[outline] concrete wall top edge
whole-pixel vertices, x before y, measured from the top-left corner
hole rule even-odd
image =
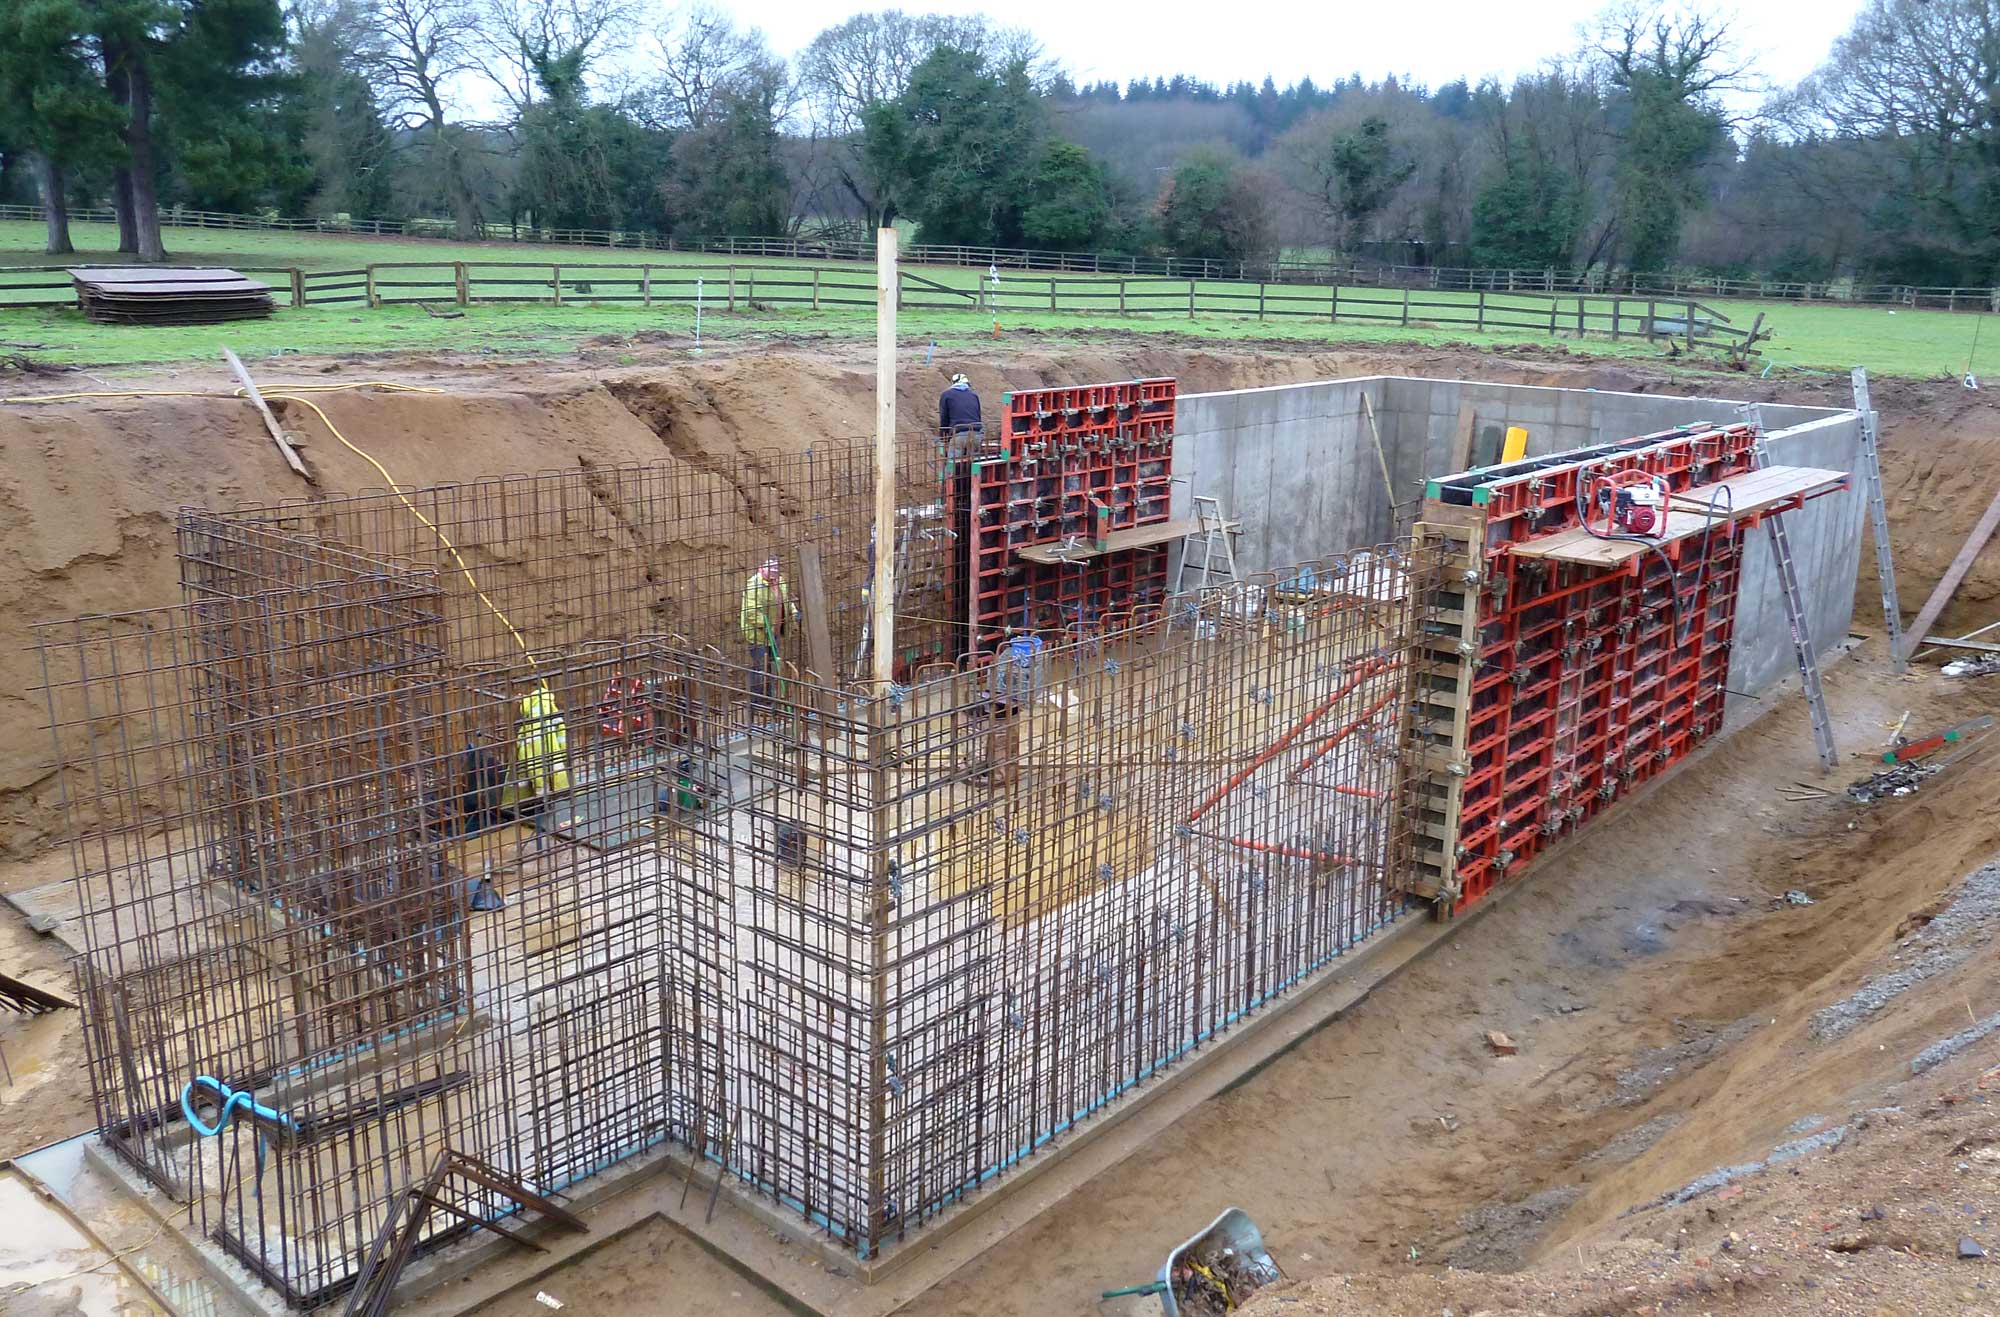
[[[1412,376],[1385,374],[1336,378],[1287,384],[1179,395],[1181,402],[1265,394],[1277,394],[1333,386],[1392,382],[1473,387],[1478,389],[1516,392],[1525,402],[1535,395],[1542,395],[1549,401],[1565,396],[1598,397],[1610,400],[1656,401],[1667,399],[1688,402],[1735,406],[1744,400],[1697,393],[1646,393],[1540,385],[1511,384],[1473,379]],[[1805,413],[1821,418],[1835,418],[1855,415],[1854,409],[1818,407],[1792,403],[1772,403],[1795,413]]]

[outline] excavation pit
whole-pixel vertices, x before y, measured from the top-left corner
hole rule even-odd
[[[102,1137],[289,1304],[327,1302],[355,1280],[397,1193],[447,1150],[476,1157],[537,1194],[582,1192],[609,1169],[663,1151],[863,1266],[879,1267],[1146,1088],[1189,1055],[1283,1004],[1419,909],[1417,778],[1438,769],[1412,750],[1412,695],[1443,622],[1449,551],[1412,530],[1419,480],[1480,465],[1508,425],[1526,427],[1532,455],[1737,418],[1727,402],[1380,378],[1178,398],[1166,518],[1194,522],[1200,496],[1243,527],[1232,546],[1244,578],[1038,627],[1035,647],[1016,651],[952,585],[955,538],[924,535],[952,500],[953,452],[920,435],[904,443],[896,685],[859,681],[873,459],[859,446],[812,454],[784,485],[816,492],[787,506],[756,483],[664,463],[181,516],[182,606],[45,627],[42,653],[77,847],[91,1076]],[[1790,660],[1782,615],[1755,541],[1744,546],[1727,686],[1746,697],[1772,686]],[[818,558],[826,589],[780,637],[775,668],[746,663],[741,591],[769,553],[792,588]],[[1812,580],[1853,581],[1861,507],[1845,492],[1787,513]],[[1776,461],[1851,470],[1853,413],[1766,407]],[[201,1074],[284,1116],[192,1139],[181,1095]],[[1811,629],[1828,649],[1846,634],[1851,588],[1814,591]],[[512,1203],[493,1193],[457,1203],[471,1217],[507,1220]],[[1170,580],[1180,545],[1162,544],[1148,574]],[[810,659],[824,625],[832,675]]]

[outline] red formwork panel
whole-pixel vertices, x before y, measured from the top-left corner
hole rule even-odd
[[[1585,825],[1629,791],[1666,770],[1720,728],[1747,519],[1717,524],[1710,532],[1654,548],[1613,569],[1515,555],[1514,546],[1576,527],[1578,482],[1609,471],[1635,470],[1663,478],[1676,493],[1752,469],[1754,433],[1745,425],[1655,435],[1594,451],[1585,461],[1562,461],[1478,486],[1470,502],[1484,508],[1484,557],[1456,839],[1457,909],[1468,907],[1556,839]]]
[[[1172,478],[1172,444],[1176,380],[1150,379],[1107,384],[1015,391],[1006,396],[1001,426],[964,459],[970,466],[963,479],[947,481],[948,498],[965,500],[965,513],[954,518],[967,540],[964,561],[970,648],[992,648],[1010,628],[1090,627],[1100,616],[1159,601],[1166,592],[1167,547],[1133,548],[1065,564],[1032,564],[1017,556],[1024,547],[1096,540],[1109,533],[1168,521]]]

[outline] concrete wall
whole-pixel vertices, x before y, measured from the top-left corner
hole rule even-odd
[[[1848,491],[1816,499],[1784,518],[1815,645],[1823,656],[1850,633],[1867,500],[1860,475],[1860,421],[1857,413],[1839,412],[1800,422],[1769,435],[1773,464],[1829,468],[1854,474]],[[1732,652],[1729,686],[1733,692],[1757,693],[1796,673],[1796,660],[1767,532],[1749,532]],[[1733,694],[1725,705],[1726,720],[1739,720],[1754,712],[1754,700]],[[1765,415],[1772,419],[1777,409],[1766,406]]]
[[[1185,396],[1178,400],[1174,468],[1192,481],[1174,486],[1173,515],[1190,517],[1192,495],[1219,496],[1224,514],[1244,526],[1235,551],[1245,574],[1285,567],[1333,551],[1387,540],[1394,524],[1360,401],[1365,393],[1380,414],[1383,380],[1365,379]]]
[[[1470,403],[1474,419],[1473,466],[1492,461],[1505,425],[1528,428],[1530,456],[1608,442],[1692,423],[1738,420],[1737,404],[1730,400],[1395,377],[1373,377],[1180,397],[1174,468],[1190,482],[1175,487],[1174,515],[1189,516],[1192,494],[1220,496],[1225,514],[1244,523],[1237,556],[1246,574],[1383,541],[1393,533],[1391,508],[1362,398],[1368,398],[1398,501],[1417,499],[1429,477],[1452,474],[1461,403]],[[1849,491],[1815,500],[1787,521],[1814,639],[1824,652],[1844,639],[1850,627],[1865,508],[1858,478]],[[1750,534],[1729,685],[1736,691],[1757,693],[1796,670],[1766,534]],[[1767,403],[1762,409],[1775,463],[1856,471],[1860,422],[1852,411]],[[1733,719],[1747,711],[1750,701],[1733,696],[1727,712]]]

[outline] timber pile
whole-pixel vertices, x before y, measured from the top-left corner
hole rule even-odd
[[[80,307],[88,319],[104,324],[190,325],[218,323],[231,320],[269,317],[274,306],[269,285],[222,268],[118,267],[70,268]]]

